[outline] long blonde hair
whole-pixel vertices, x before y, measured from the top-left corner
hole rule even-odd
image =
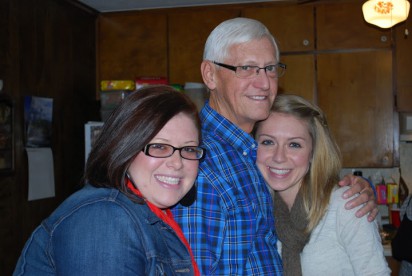
[[[320,108],[299,96],[287,94],[279,94],[276,98],[271,110],[272,113],[279,113],[288,114],[306,122],[308,127],[308,131],[312,139],[312,158],[309,170],[303,180],[300,191],[303,196],[303,202],[305,210],[307,214],[308,224],[306,231],[310,232],[319,222],[325,213],[328,206],[331,193],[336,186],[339,180],[339,175],[341,168],[341,158],[340,151],[328,127],[325,115]],[[259,124],[255,125],[258,129]]]

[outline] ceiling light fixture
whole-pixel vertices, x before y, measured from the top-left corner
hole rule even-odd
[[[363,14],[365,21],[369,23],[377,26],[383,28],[390,28],[396,24],[406,20],[408,16],[410,7],[410,3],[406,0],[369,0],[363,4],[362,8]]]

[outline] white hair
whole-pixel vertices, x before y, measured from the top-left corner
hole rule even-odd
[[[262,23],[254,19],[238,17],[224,21],[213,30],[207,39],[205,46],[203,57],[204,60],[218,61],[222,62],[229,55],[228,51],[231,46],[248,42],[254,40],[258,40],[266,37],[273,45],[275,49],[275,57],[279,62],[279,50],[274,37]]]

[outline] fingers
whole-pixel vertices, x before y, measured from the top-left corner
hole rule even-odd
[[[368,219],[369,222],[374,221],[379,212],[374,196],[373,191],[371,192],[370,190],[366,189],[356,197],[352,199],[345,204],[345,208],[347,209],[351,209],[357,206],[364,204],[356,213],[355,215],[359,218],[368,215],[367,219]]]
[[[375,201],[375,199],[374,192],[372,188],[369,184],[368,182],[367,185],[363,190],[362,188],[361,194],[366,195],[368,196],[368,200],[366,201]]]
[[[375,201],[372,202],[375,204],[375,208],[369,213],[368,217],[368,221],[371,222],[375,220],[379,212],[379,210],[378,209]]]
[[[345,186],[350,185],[350,189],[347,190],[343,195],[344,198],[349,198],[358,193],[358,196],[353,198],[346,203],[345,206],[346,209],[351,209],[358,206],[363,206],[355,213],[358,218],[368,215],[367,219],[371,222],[377,217],[378,211],[375,197],[374,192],[372,188],[368,182],[364,179],[360,177],[354,176],[349,174],[344,177],[339,183],[340,186]]]
[[[339,185],[342,186],[347,186],[352,184],[354,180],[355,176],[351,174],[349,174],[345,175],[339,182]]]
[[[376,216],[378,211],[376,203],[373,201],[368,201],[363,207],[356,212],[356,217],[360,218],[361,217],[368,214],[368,222],[369,220],[370,222],[369,217],[373,220]]]
[[[351,209],[357,206],[364,205],[362,204],[368,203],[369,199],[369,197],[368,193],[360,193],[359,196],[353,198],[346,203],[345,206],[346,209]],[[362,207],[358,212],[362,210],[366,205]]]
[[[369,183],[364,178],[352,175],[346,175],[339,183],[340,186],[343,186],[350,185],[351,188],[349,189],[343,194],[343,198],[349,198],[356,194],[363,193],[367,193],[369,200],[375,199],[373,190]],[[363,203],[367,202],[367,199],[365,202],[361,202]],[[353,207],[357,206],[358,205],[354,205]]]

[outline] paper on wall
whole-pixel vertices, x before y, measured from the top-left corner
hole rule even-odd
[[[55,197],[54,169],[53,162],[53,156],[51,148],[26,148],[28,158],[29,178],[28,201],[35,200],[44,198]]]

